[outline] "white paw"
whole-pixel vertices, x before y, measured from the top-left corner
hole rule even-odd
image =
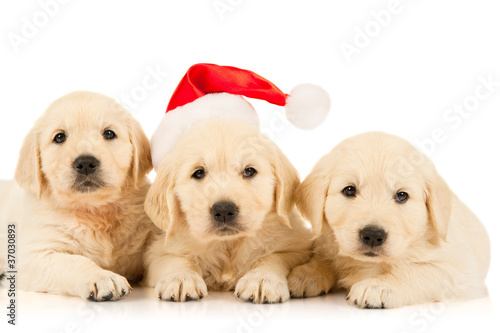
[[[164,277],[156,284],[155,291],[160,300],[182,302],[193,300],[200,300],[208,294],[206,285],[202,277],[198,273],[192,272],[180,272],[170,274]]]
[[[80,291],[79,296],[95,302],[117,300],[129,294],[132,288],[125,277],[106,270],[102,270],[97,273],[83,285]]]
[[[376,278],[372,278],[353,284],[346,299],[348,304],[356,306],[360,308],[393,308],[403,305],[395,299],[396,294],[395,294],[393,286],[387,282]]]
[[[281,277],[273,273],[261,270],[254,270],[249,272],[238,281],[235,290],[235,294],[240,300],[253,302],[254,303],[281,303],[288,300],[290,297],[286,278]]]

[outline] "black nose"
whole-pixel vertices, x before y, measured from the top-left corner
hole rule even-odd
[[[374,226],[367,226],[361,230],[359,234],[361,239],[364,244],[369,246],[372,247],[376,247],[382,245],[385,241],[387,237],[386,232],[382,229],[378,227]]]
[[[211,209],[211,213],[214,220],[220,223],[225,223],[232,222],[236,218],[238,213],[238,209],[234,203],[229,201],[222,201],[214,204]]]
[[[84,156],[79,156],[73,163],[73,167],[79,175],[80,174],[85,175],[89,175],[95,173],[99,167],[100,163],[96,158],[90,155],[82,155]]]

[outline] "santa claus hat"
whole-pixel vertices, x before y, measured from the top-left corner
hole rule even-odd
[[[301,84],[292,89],[290,94],[285,94],[271,82],[251,71],[228,66],[220,66],[212,64],[196,64],[189,68],[172,95],[165,114],[158,127],[151,139],[151,145],[153,164],[156,170],[167,154],[171,151],[181,135],[195,123],[204,120],[219,118],[240,120],[259,127],[259,119],[254,107],[241,96],[265,100],[270,103],[285,107],[286,118],[297,127],[303,129],[311,129],[322,123],[328,112],[330,103],[328,95],[322,88],[311,84]]]

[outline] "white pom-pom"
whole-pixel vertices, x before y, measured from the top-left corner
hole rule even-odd
[[[292,89],[286,102],[285,109],[285,114],[287,118],[292,124],[301,129],[308,130],[315,128],[324,121],[328,113],[330,106],[330,100],[326,91],[318,86],[310,84],[301,84]]]

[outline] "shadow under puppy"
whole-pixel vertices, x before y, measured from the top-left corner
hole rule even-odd
[[[145,214],[143,201],[150,184],[145,176],[152,168],[149,142],[138,122],[123,108],[110,98],[96,93],[80,91],[68,94],[53,102],[35,124],[24,140],[15,174],[15,181],[0,181],[0,211],[2,231],[7,230],[7,224],[17,224],[18,254],[18,284],[20,289],[78,296],[95,301],[117,300],[129,293],[131,288],[127,280],[136,281],[140,279],[144,271],[143,252],[151,231],[156,228]]]
[[[322,290],[347,289],[347,303],[362,308],[393,308],[411,304],[483,297],[487,294],[484,282],[489,267],[490,253],[488,237],[484,227],[468,208],[457,198],[438,174],[432,162],[402,138],[382,133],[367,133],[352,137],[342,142],[320,160],[296,191],[295,199],[301,212],[311,221],[316,238],[314,242],[314,254],[308,263],[295,268],[288,278],[292,297],[317,296]]]
[[[195,125],[183,135],[161,164],[145,202],[146,212],[159,227],[165,230],[165,235],[157,238],[147,254],[147,271],[144,281],[148,286],[155,286],[155,291],[161,300],[182,301],[202,298],[207,295],[207,289],[224,291],[233,290],[238,298],[256,303],[277,303],[289,300],[289,291],[286,278],[291,268],[306,261],[310,255],[312,235],[299,215],[292,201],[293,191],[299,183],[298,173],[281,151],[272,141],[261,134],[257,127],[236,120],[218,119],[205,121]]]

